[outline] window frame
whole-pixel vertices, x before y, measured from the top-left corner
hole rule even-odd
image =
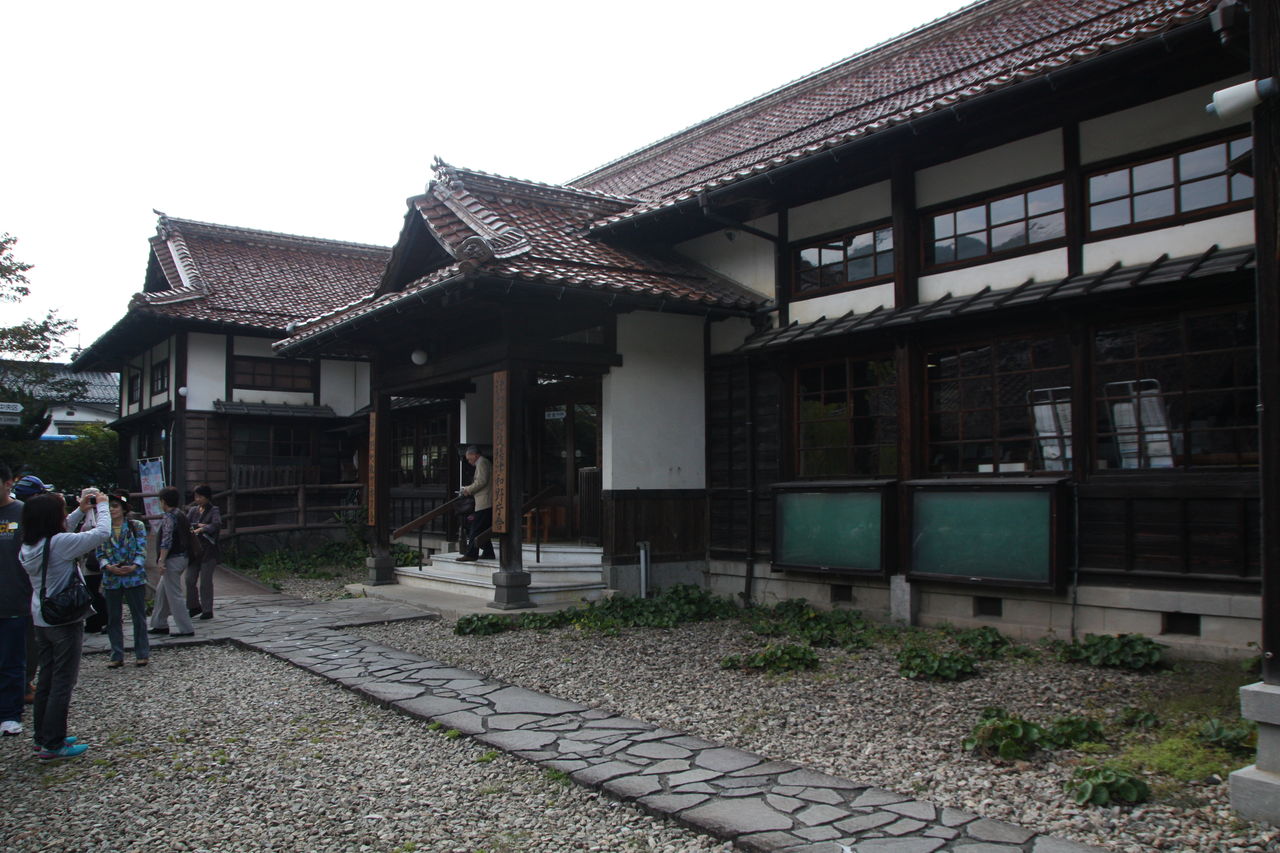
[[[919,230],[919,257],[922,275],[929,275],[1038,253],[1067,246],[1070,234],[1070,224],[1068,174],[1060,171],[1031,180],[996,188],[920,209],[916,212]],[[1063,219],[1063,232],[1061,236],[1037,242],[1029,241],[1018,247],[997,251],[988,250],[984,254],[941,262],[932,261],[933,221],[935,217],[983,205],[987,208],[986,217],[987,223],[983,230],[988,236],[993,228],[990,218],[990,208],[992,204],[1054,186],[1060,187],[1062,195],[1062,207],[1049,213],[1059,212]],[[1025,215],[1019,220],[1009,220],[999,224],[1004,225],[1019,221],[1028,222],[1036,217]]]
[[[788,246],[790,269],[789,295],[793,302],[830,294],[863,289],[893,282],[897,268],[902,261],[898,238],[891,219],[882,219],[822,235],[793,242]],[[871,276],[854,280],[846,280],[838,284],[816,287],[802,291],[799,288],[801,274],[800,259],[803,251],[823,248],[837,241],[844,243],[845,251],[843,264],[847,272],[849,259],[848,248],[856,238],[871,235],[873,249],[869,255],[875,268],[877,257],[883,253],[875,251],[876,233],[887,231],[892,242],[888,253],[891,260],[890,270],[883,274],[873,272]]]
[[[1171,215],[1094,230],[1091,224],[1091,212],[1094,205],[1091,200],[1090,183],[1093,178],[1122,169],[1130,170],[1166,159],[1172,160],[1176,179],[1168,186],[1173,190],[1175,206],[1180,206],[1180,188],[1183,184],[1176,177],[1180,155],[1219,144],[1227,145],[1227,169],[1224,173],[1228,179],[1228,189],[1232,175],[1231,168],[1230,144],[1245,139],[1253,139],[1248,124],[1225,131],[1203,135],[1089,164],[1081,169],[1081,222],[1083,243],[1090,243],[1194,222],[1252,209],[1256,191],[1247,198],[1201,208],[1188,212],[1177,211]],[[1131,182],[1127,196],[1118,196],[1104,201],[1113,201],[1126,197],[1132,200],[1134,195]]]
[[[126,405],[140,404],[142,396],[142,371],[140,368],[130,367],[127,372],[126,387]]]
[[[898,423],[898,411],[902,390],[895,357],[892,351],[851,355],[837,355],[795,364],[792,370],[792,423],[791,464],[796,480],[819,483],[825,480],[851,480],[890,479],[899,476],[902,467],[900,427]],[[803,399],[801,375],[806,369],[824,371],[836,363],[844,367],[844,385],[845,413],[842,417],[802,418]],[[802,455],[805,451],[824,450],[842,448],[846,455],[845,469],[824,475],[806,474]],[[802,439],[805,424],[844,423],[846,439],[843,445],[806,446]],[[854,382],[850,365],[856,362],[884,362],[894,367],[892,384],[861,385]],[[891,393],[894,402],[893,411],[887,414],[872,413],[857,415],[851,400],[851,391]],[[876,442],[861,444],[855,442],[855,420],[872,421],[874,430],[878,428],[874,423],[882,419],[890,421],[898,432],[889,443]],[[855,450],[873,451],[885,447],[893,447],[893,470],[878,469],[874,472],[857,469]]]
[[[168,393],[169,389],[169,367],[170,361],[168,357],[152,363],[150,370],[149,392],[152,397]]]
[[[314,361],[303,359],[291,359],[244,355],[233,355],[229,366],[230,374],[230,386],[237,389],[314,394],[317,386],[316,365]],[[299,387],[281,382],[280,370],[303,366],[306,370],[306,387]],[[253,367],[266,365],[269,369],[269,379],[264,382],[259,382],[254,375],[258,372],[252,369],[248,371],[250,382],[240,381],[245,372],[243,365]]]

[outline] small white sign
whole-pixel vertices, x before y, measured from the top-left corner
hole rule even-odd
[[[9,413],[21,413],[23,410],[23,406],[21,403],[5,402],[0,402],[0,412]]]
[[[557,410],[548,410],[544,412],[544,420],[561,420],[566,419],[566,411],[562,409]]]
[[[14,414],[0,414],[0,426],[17,426],[21,425],[21,416]]]

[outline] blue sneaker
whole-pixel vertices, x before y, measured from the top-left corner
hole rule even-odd
[[[55,750],[43,749],[38,753],[38,759],[43,760],[70,759],[78,757],[88,750],[88,744],[65,744],[61,747]]]
[[[67,736],[64,740],[64,745],[69,746],[78,743],[78,736]],[[42,751],[42,746],[33,743],[32,750],[37,753]]]

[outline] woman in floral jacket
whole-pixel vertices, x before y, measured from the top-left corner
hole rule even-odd
[[[109,497],[112,537],[98,549],[97,554],[103,573],[102,589],[107,605],[108,624],[107,629],[111,650],[109,668],[123,667],[124,654],[122,616],[122,602],[128,602],[133,627],[134,649],[137,666],[146,666],[149,660],[149,640],[146,621],[145,604],[147,575],[145,565],[146,541],[146,527],[141,521],[129,518],[128,493],[115,493]]]

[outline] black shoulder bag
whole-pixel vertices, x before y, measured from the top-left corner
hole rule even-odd
[[[51,597],[46,597],[46,580],[51,548],[52,537],[46,540],[41,569],[41,585],[40,594],[42,619],[50,626],[57,626],[75,623],[84,619],[92,612],[91,596],[77,567],[72,565],[72,576],[66,587]]]

